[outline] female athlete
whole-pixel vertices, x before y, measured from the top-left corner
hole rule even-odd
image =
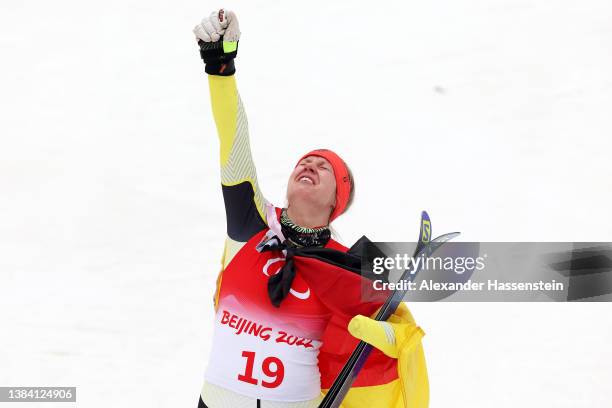
[[[322,261],[318,258],[299,258],[298,252],[323,249],[325,254],[347,253],[348,249],[331,238],[329,224],[350,207],[355,191],[354,179],[344,160],[331,150],[317,149],[302,155],[289,177],[287,188],[287,208],[277,208],[266,201],[260,190],[250,149],[246,115],[236,87],[234,60],[236,56],[240,32],[236,14],[222,9],[212,13],[194,28],[208,77],[212,108],[220,143],[221,181],[226,213],[227,234],[215,299],[215,317],[211,351],[198,408],[315,408],[358,340],[362,339],[375,346],[380,357],[372,356],[372,368],[361,373],[342,407],[426,407],[428,395],[427,377],[420,341],[422,334],[404,305],[389,322],[377,322],[361,315],[345,317],[334,304],[342,300],[334,296],[324,296],[332,290],[343,290],[337,282],[322,290],[318,284],[338,271],[338,263]],[[353,334],[344,336],[339,331]]]

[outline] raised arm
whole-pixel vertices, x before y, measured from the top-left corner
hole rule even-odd
[[[233,60],[237,52],[238,41],[240,34],[235,13],[219,10],[203,20],[194,30],[199,42],[208,75],[212,109],[220,142],[221,181],[226,211],[228,241],[232,247],[249,240],[252,236],[266,227],[265,200],[258,185],[256,172],[250,148],[247,118],[236,85],[234,64]]]
[[[237,241],[245,242],[253,235],[265,227],[265,200],[258,184],[256,170],[253,160],[250,147],[247,118],[239,95],[237,90],[234,76],[221,76],[209,75],[209,82],[212,108],[220,143],[221,180],[226,212],[228,236]]]

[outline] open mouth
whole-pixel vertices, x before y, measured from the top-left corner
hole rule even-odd
[[[297,181],[301,183],[307,183],[312,185],[316,184],[314,178],[308,175],[303,174],[297,177]]]

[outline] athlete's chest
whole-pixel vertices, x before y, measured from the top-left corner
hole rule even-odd
[[[286,257],[282,250],[261,251],[256,248],[258,243],[265,239],[265,230],[253,237],[237,254],[223,272],[220,293],[220,298],[231,296],[262,311],[279,314],[288,315],[297,314],[315,316],[329,315],[328,311],[297,270],[288,295],[284,300],[279,308],[273,306],[268,295],[268,281],[270,277],[278,273],[285,264]]]

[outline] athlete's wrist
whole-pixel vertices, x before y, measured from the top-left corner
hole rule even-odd
[[[200,49],[200,55],[205,64],[205,72],[210,75],[229,76],[235,74],[235,67],[234,60],[237,54],[238,41],[232,42],[227,41],[207,42],[200,40],[198,42]]]

